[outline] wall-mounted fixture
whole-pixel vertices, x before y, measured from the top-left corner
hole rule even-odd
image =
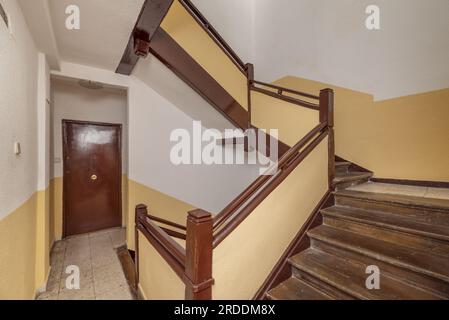
[[[21,147],[20,142],[15,142],[14,145],[14,154],[17,156],[21,154]]]
[[[101,83],[89,80],[80,80],[79,83],[79,85],[85,88],[95,90],[103,89],[104,87],[105,86]]]

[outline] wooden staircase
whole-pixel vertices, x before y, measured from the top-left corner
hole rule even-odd
[[[335,205],[321,210],[323,224],[307,232],[311,247],[288,259],[292,272],[291,277],[267,293],[267,298],[274,300],[383,299],[387,300],[436,299],[449,299],[449,201],[406,196],[352,191],[344,189],[352,185],[368,181],[372,174],[365,172],[350,172],[351,162],[336,162],[337,176],[333,183],[336,190],[333,194],[335,199]],[[366,284],[368,266],[377,266],[380,271],[380,289],[367,289]]]

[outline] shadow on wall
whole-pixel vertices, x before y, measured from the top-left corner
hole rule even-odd
[[[279,85],[307,92],[319,92],[320,88],[329,87],[335,90],[335,122],[336,154],[374,172],[377,178],[381,178],[449,182],[449,168],[446,163],[449,158],[449,149],[447,145],[449,134],[449,89],[440,90],[381,101],[374,101],[372,95],[297,77],[287,76],[274,82]]]

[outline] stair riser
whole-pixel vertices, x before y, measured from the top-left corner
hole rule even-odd
[[[354,186],[364,183],[368,182],[369,180],[369,178],[365,178],[363,179],[353,181],[343,182],[342,182],[335,185],[335,190],[343,190],[348,188]]]
[[[310,274],[299,269],[292,265],[292,273],[294,277],[301,279],[309,283],[331,297],[335,300],[354,300],[355,298],[341,291]]]
[[[335,263],[328,261],[323,264],[321,261],[316,264],[310,261],[302,263],[301,260],[296,260],[297,264],[294,264],[297,274],[303,274],[323,283],[357,299],[366,300],[379,300],[377,299],[398,300],[409,299],[414,296],[419,296],[426,300],[431,299],[439,299],[434,294],[423,291],[418,288],[408,286],[407,292],[399,292],[396,290],[398,285],[403,285],[398,279],[394,280],[381,273],[381,286],[379,290],[370,290],[366,288],[366,280],[368,276],[366,273],[366,265],[362,264],[356,264],[351,267],[350,265],[340,265],[335,260]],[[414,290],[414,294],[410,293]],[[352,269],[350,272],[348,268]]]
[[[379,227],[369,224],[336,218],[324,215],[324,224],[330,226],[367,236],[402,245],[419,249],[425,252],[430,252],[449,258],[449,244],[441,241],[430,238],[385,228],[386,227]]]
[[[342,243],[338,241],[333,241],[333,239],[318,239],[311,237],[312,248],[315,244],[316,247],[316,242],[325,242],[330,245],[356,253],[363,255],[370,258],[379,260],[392,265],[399,267],[401,267],[414,272],[436,278],[449,284],[449,277],[443,274],[439,273],[435,273],[425,268],[418,267],[414,264],[407,261],[402,261],[390,256],[384,255],[378,252],[374,252],[365,248],[361,247],[356,244],[352,244]]]
[[[379,260],[374,260],[376,266],[378,266],[382,273],[393,276],[397,279],[401,279],[402,282],[412,285],[418,288],[422,288],[439,296],[442,298],[449,299],[449,284],[424,274],[419,273],[399,267],[390,264]],[[358,261],[365,264],[363,255],[352,251],[340,248],[324,242],[312,239],[311,242],[311,246],[319,250],[339,256],[344,256],[355,261]]]
[[[342,165],[334,167],[336,168],[336,173],[348,173],[349,171],[349,165]]]
[[[449,225],[449,213],[419,208],[415,208],[392,203],[387,202],[367,201],[363,199],[348,197],[336,194],[335,199],[337,205],[358,208],[366,210],[379,211],[404,215],[408,218],[412,218],[424,223],[442,225]]]

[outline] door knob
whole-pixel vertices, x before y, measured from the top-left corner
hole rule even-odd
[[[91,178],[91,180],[96,181],[98,179],[97,175],[92,175]]]

